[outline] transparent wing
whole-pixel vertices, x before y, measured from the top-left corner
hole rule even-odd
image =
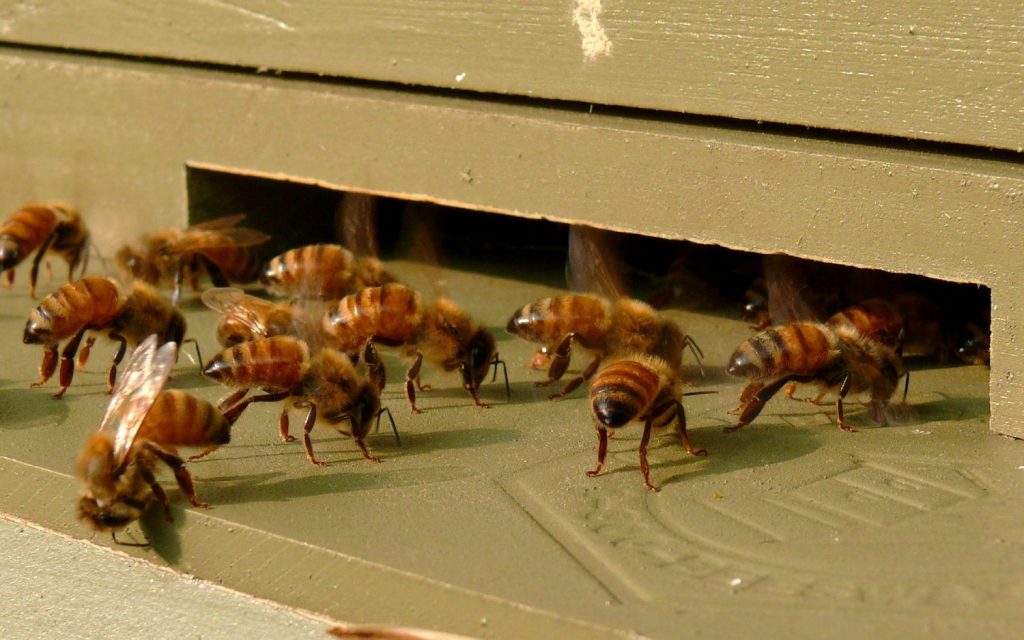
[[[125,462],[144,419],[163,387],[173,367],[177,346],[172,341],[158,348],[156,335],[151,335],[135,349],[125,366],[116,386],[99,430],[116,429],[114,451],[117,468],[121,468]]]
[[[250,247],[264,243],[270,239],[269,235],[256,230],[244,227],[238,227],[219,230],[187,230],[167,245],[165,250],[170,253],[186,253]]]
[[[248,294],[239,289],[231,287],[219,287],[205,290],[201,295],[201,299],[205,305],[223,316],[233,318],[244,324],[254,335],[267,337],[268,332],[267,327],[263,319],[275,307],[273,303]]]
[[[568,257],[566,271],[567,283],[570,289],[578,292],[598,294],[608,298],[614,299],[628,295],[628,288],[625,275],[627,271],[616,245],[616,233],[582,225],[572,225],[569,230]]]
[[[240,213],[220,217],[204,221],[190,226],[187,230],[204,230],[223,229],[234,226],[246,219],[246,214]]]

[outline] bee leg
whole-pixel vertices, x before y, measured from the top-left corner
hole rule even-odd
[[[679,436],[681,442],[688,453],[693,456],[707,456],[707,450],[703,449],[695,450],[689,438],[687,430],[685,410],[681,402],[675,401],[671,402],[677,406],[676,417],[678,418],[676,430]]]
[[[184,267],[181,260],[179,259],[175,261],[173,273],[171,302],[174,307],[178,307],[181,295],[181,290],[184,277]]]
[[[383,391],[386,384],[386,371],[372,340],[368,340],[364,347],[363,354],[363,358],[366,363],[368,368],[367,372],[369,380],[374,384],[379,391]]]
[[[284,406],[279,417],[279,429],[280,437],[283,442],[292,442],[296,438],[289,433],[290,426],[289,419],[288,407]]]
[[[597,466],[592,470],[586,472],[587,477],[594,477],[598,475],[602,472],[607,451],[608,433],[604,427],[597,428],[599,442],[598,447],[598,455]]]
[[[56,346],[46,346],[44,349],[43,359],[40,365],[40,380],[30,385],[32,388],[44,385],[52,376],[56,369],[58,358],[58,351]]]
[[[197,460],[201,460],[205,458],[214,452],[221,448],[219,443],[215,446],[211,446],[210,449],[205,450],[193,456],[188,456],[188,462],[196,462]]]
[[[765,386],[758,383],[751,383],[741,395],[741,399],[752,386],[757,390],[744,406],[738,422],[735,426],[725,428],[724,432],[734,432],[748,424],[757,417],[764,406],[781,388],[791,381],[807,381],[798,376],[785,376]]]
[[[758,382],[750,382],[743,390],[740,395],[738,407],[728,410],[727,414],[737,414],[741,412],[746,404],[753,398],[755,394],[763,388],[765,384]]]
[[[216,408],[223,414],[242,400],[250,390],[249,388],[244,388],[233,392],[219,402]]]
[[[86,340],[84,345],[78,355],[77,368],[84,368],[87,364],[92,346],[96,343],[96,335],[91,335]]]
[[[13,268],[5,272],[3,282],[5,288],[9,288],[13,285],[15,273]]]
[[[843,405],[843,400],[849,390],[851,382],[851,375],[848,373],[844,378],[840,386],[836,402],[836,408],[839,428],[844,431],[849,432],[855,431],[853,428],[847,425],[844,418]]]
[[[316,458],[312,448],[311,438],[309,434],[315,423],[317,415],[317,407],[315,403],[308,401],[301,401],[294,404],[296,408],[304,408],[308,407],[308,410],[303,429],[303,441],[307,457],[311,464],[318,466],[325,466],[326,462]]]
[[[114,331],[109,334],[110,339],[120,342],[119,347],[115,355],[108,373],[107,393],[111,394],[113,390],[116,379],[116,370],[125,355],[127,347],[127,340],[122,336]]]
[[[652,491],[658,491],[658,487],[652,484],[650,480],[650,471],[647,456],[647,450],[652,428],[652,424],[655,418],[653,413],[645,422],[642,436],[639,448],[640,465],[646,487]]]
[[[787,398],[794,400],[798,400],[794,397],[797,387],[795,382],[789,382],[784,388],[784,392]]]
[[[573,391],[583,382],[590,379],[593,376],[602,360],[602,356],[598,355],[594,359],[582,373],[578,376],[569,381],[561,391],[550,395],[548,399],[556,399],[565,396]]]
[[[571,351],[572,343],[576,335],[575,332],[569,332],[563,339],[555,349],[548,372],[548,379],[543,381],[536,382],[534,386],[547,386],[560,379],[564,374],[567,369],[571,359]]]
[[[74,358],[87,328],[82,327],[65,346],[61,353],[59,380],[60,386],[57,394],[54,395],[55,398],[61,398],[69,387],[72,381],[74,370]]]
[[[146,443],[146,447],[173,470],[176,480],[181,490],[192,505],[198,508],[208,508],[208,503],[197,501],[192,476],[188,471],[183,460],[178,456]],[[167,509],[167,502],[165,494],[161,501],[165,506],[165,512]]]
[[[46,278],[45,282],[48,283],[52,282],[53,278],[53,272],[51,262],[49,259],[44,259],[43,263],[44,269],[45,267]]]
[[[51,233],[39,248],[33,260],[32,266],[29,277],[29,290],[30,298],[35,299],[35,292],[40,262],[51,245],[57,234]]]
[[[140,473],[145,481],[148,483],[154,495],[164,510],[165,518],[167,522],[173,522],[173,517],[170,511],[168,499],[163,489],[151,472],[143,467],[140,467]]]
[[[413,413],[421,413],[422,411],[415,405],[416,395],[414,381],[419,377],[419,373],[423,357],[421,353],[415,352],[416,358],[413,364],[406,373],[405,391]]]

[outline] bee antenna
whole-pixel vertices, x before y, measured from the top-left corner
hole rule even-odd
[[[379,430],[381,416],[386,412],[391,424],[398,445],[401,446],[401,442],[392,413],[388,407],[384,407],[378,411],[375,430]]]
[[[704,356],[703,352],[692,336],[687,335],[684,341],[684,348],[689,347],[694,356],[700,370],[702,377],[706,375],[702,362]]]
[[[498,357],[496,353],[494,359],[491,364],[494,366],[494,370],[492,378],[492,383],[496,381],[497,375],[498,365],[501,365],[504,375],[504,379],[506,390],[507,400],[511,400],[510,386],[506,363]]]
[[[909,390],[910,377],[910,373],[908,370],[905,374],[905,381],[903,398],[903,402],[906,403],[907,397]]]
[[[195,338],[190,338],[182,341],[182,344],[187,343],[193,343],[198,361],[198,365],[201,372],[204,368],[203,359],[201,355],[200,348],[198,342]]]
[[[702,390],[698,391],[691,391],[682,393],[681,395],[686,396],[704,395],[711,394],[716,394],[719,392],[716,390]]]
[[[124,542],[117,540],[115,531],[111,531],[111,536],[114,543],[121,546],[134,547],[146,547],[150,546],[150,542],[148,540],[144,543],[132,542]]]

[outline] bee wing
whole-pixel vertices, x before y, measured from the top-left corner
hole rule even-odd
[[[581,225],[572,225],[569,230],[568,251],[568,258],[566,266],[566,279],[570,290],[601,295],[613,299],[628,296],[628,287],[624,276],[626,269],[615,245],[613,232]]]
[[[379,253],[378,232],[378,215],[379,197],[360,193],[350,192],[343,195],[338,207],[338,215],[340,219],[341,235],[342,244],[359,257],[377,257]]]
[[[151,335],[134,350],[125,366],[112,394],[111,399],[99,430],[111,429],[116,422],[114,453],[118,468],[122,467],[147,413],[152,406],[167,380],[175,360],[177,345],[172,341],[158,348],[156,335]]]
[[[204,221],[190,226],[187,230],[204,230],[223,229],[234,226],[245,220],[247,214],[239,213],[220,217]]]
[[[236,227],[220,230],[186,230],[179,237],[168,243],[165,249],[167,252],[177,254],[206,251],[229,248],[249,247],[264,243],[270,239],[269,235],[253,229],[242,227]]]
[[[255,335],[267,336],[267,328],[262,319],[273,308],[274,304],[260,298],[247,294],[240,289],[229,287],[220,287],[204,290],[201,294],[201,300],[206,306],[224,316],[233,318],[241,322]]]

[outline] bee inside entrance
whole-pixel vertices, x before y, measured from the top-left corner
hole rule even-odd
[[[780,254],[764,255],[707,245],[599,230],[594,228],[394,198],[351,193],[307,183],[187,167],[190,222],[195,223],[245,211],[249,225],[274,238],[259,250],[263,259],[304,244],[337,242],[358,254],[484,274],[556,288],[597,293],[610,298],[633,296],[669,313],[699,314],[712,328],[720,320],[746,333],[724,332],[734,343],[774,326],[800,322],[829,323],[839,312],[881,299],[904,320],[898,335],[887,337],[897,345],[908,370],[951,370],[957,366],[988,365],[991,297],[987,287],[814,261]],[[737,344],[709,350],[708,365],[721,371],[730,367],[728,355]],[[958,404],[974,417],[987,416],[988,400]],[[695,335],[702,343],[718,337]],[[954,396],[958,388],[954,383],[947,392]],[[723,374],[721,381],[741,382]]]

